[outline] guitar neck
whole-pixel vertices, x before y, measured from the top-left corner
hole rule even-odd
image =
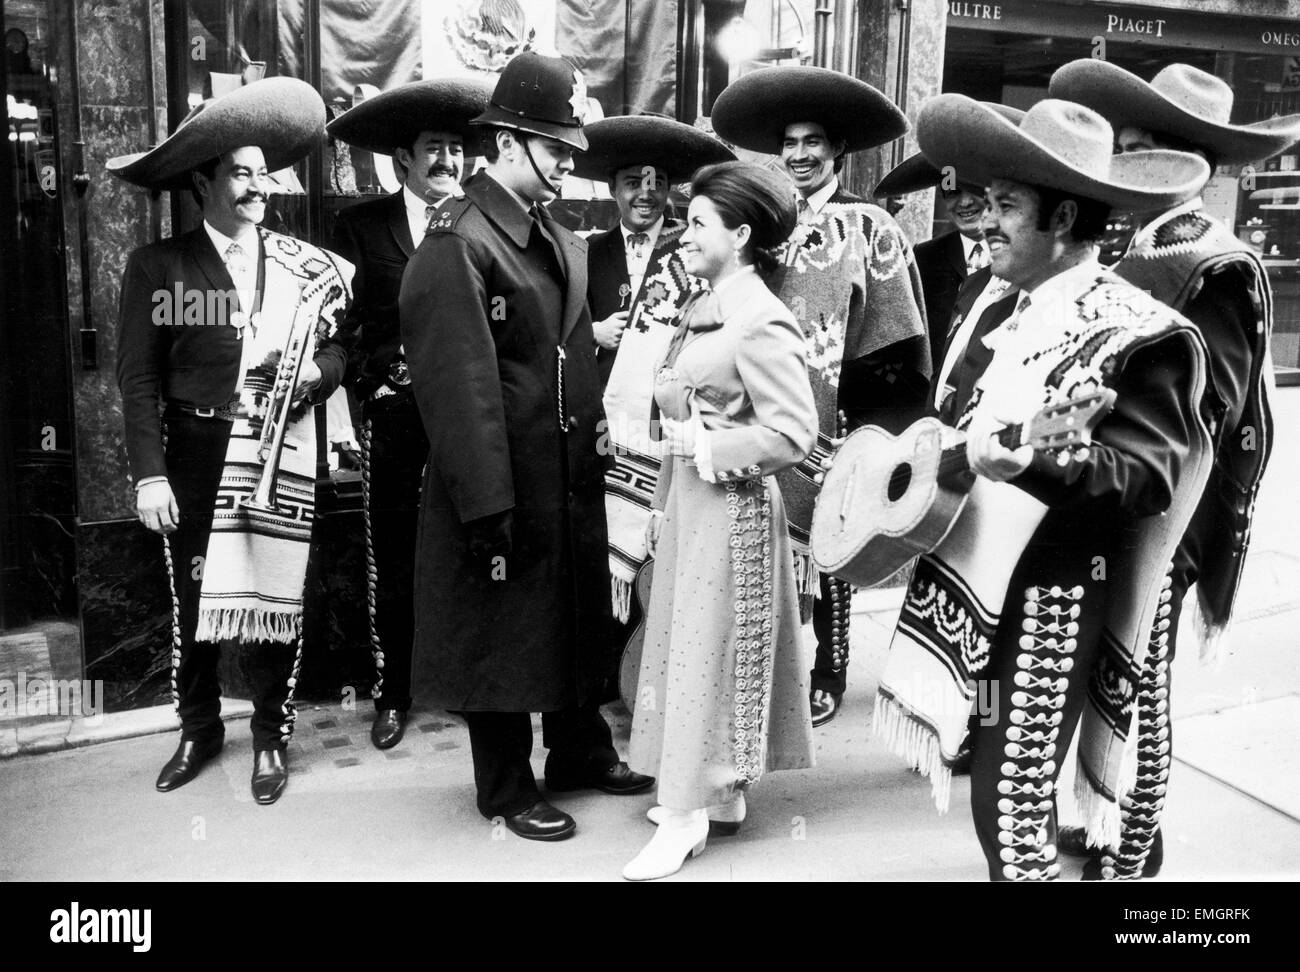
[[[940,477],[970,473],[966,450],[967,435],[963,431],[957,437],[953,445],[944,449],[939,462],[938,473]],[[999,443],[1008,449],[1014,450],[1022,444],[1023,424],[1018,423],[1005,427],[995,434]]]

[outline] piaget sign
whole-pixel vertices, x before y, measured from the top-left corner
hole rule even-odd
[[[1234,17],[1159,7],[1089,3],[1082,5],[1036,0],[1002,0],[999,4],[954,0],[948,3],[948,27],[1076,38],[1090,41],[1100,37],[1108,42],[1144,44],[1251,53],[1286,54],[1300,50],[1300,26],[1293,22],[1247,17]]]

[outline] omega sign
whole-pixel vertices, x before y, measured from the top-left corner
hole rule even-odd
[[[1300,32],[1293,32],[1273,30],[1263,30],[1260,36],[1262,44],[1269,46],[1300,47]]]

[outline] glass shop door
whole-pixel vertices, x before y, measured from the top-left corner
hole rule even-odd
[[[2,94],[6,105],[7,137],[0,158],[0,317],[0,753],[18,737],[8,731],[69,713],[58,711],[58,687],[83,678],[76,581],[75,513],[76,506],[69,343],[61,201],[68,189],[62,182],[51,67],[54,54],[50,2],[0,2],[6,60]]]

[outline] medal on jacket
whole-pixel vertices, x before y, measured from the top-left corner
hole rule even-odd
[[[628,309],[628,304],[631,292],[630,284],[624,283],[618,287],[618,292],[621,299],[620,310],[624,310]]]
[[[236,310],[231,313],[229,320],[229,324],[235,328],[238,334],[242,337],[243,332],[250,322],[250,318],[248,314],[241,310]]]

